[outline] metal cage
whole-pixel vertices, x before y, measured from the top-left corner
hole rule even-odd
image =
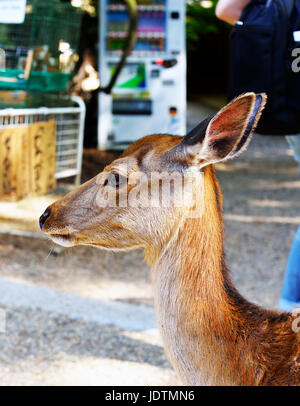
[[[58,179],[75,176],[75,185],[80,185],[82,158],[85,111],[85,105],[81,97],[73,96],[72,99],[76,106],[72,107],[49,108],[43,107],[31,109],[4,109],[0,110],[0,129],[5,128],[25,126],[41,121],[47,121],[52,119],[56,120],[56,179]]]
[[[68,84],[74,70],[78,56],[76,52],[78,47],[81,22],[81,12],[79,8],[74,7],[69,3],[64,3],[57,0],[27,0],[25,19],[22,24],[0,24],[0,89],[36,91],[45,92],[63,91],[67,90]]]

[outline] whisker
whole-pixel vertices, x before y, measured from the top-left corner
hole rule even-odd
[[[44,260],[44,262],[46,262],[53,251],[55,244],[53,243],[51,248],[50,249],[49,253],[48,254]]]

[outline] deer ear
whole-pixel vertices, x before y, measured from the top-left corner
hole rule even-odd
[[[251,138],[251,134],[257,124],[266,101],[266,95],[262,94],[246,93],[236,98],[224,107],[213,117],[205,120],[188,134],[184,138],[175,148],[178,147],[177,153],[184,154],[186,159],[190,163],[203,166],[225,160],[234,157],[246,148]]]

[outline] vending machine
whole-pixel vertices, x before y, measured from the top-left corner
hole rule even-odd
[[[186,128],[186,62],[185,39],[185,0],[137,0],[138,14],[138,25],[135,45],[124,66],[110,95],[101,92],[99,96],[98,141],[99,148],[105,150],[109,149],[120,150],[124,149],[133,142],[146,135],[158,133],[167,133],[177,135],[184,135]],[[105,86],[109,81],[120,58],[127,34],[129,18],[125,0],[100,0],[100,38],[99,61],[100,85]]]

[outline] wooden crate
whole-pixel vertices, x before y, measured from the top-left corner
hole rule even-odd
[[[0,129],[0,198],[7,200],[18,200],[30,195],[42,195],[55,188],[56,184],[55,176],[56,168],[56,129],[55,120],[49,120],[51,121],[37,122],[32,125]]]

